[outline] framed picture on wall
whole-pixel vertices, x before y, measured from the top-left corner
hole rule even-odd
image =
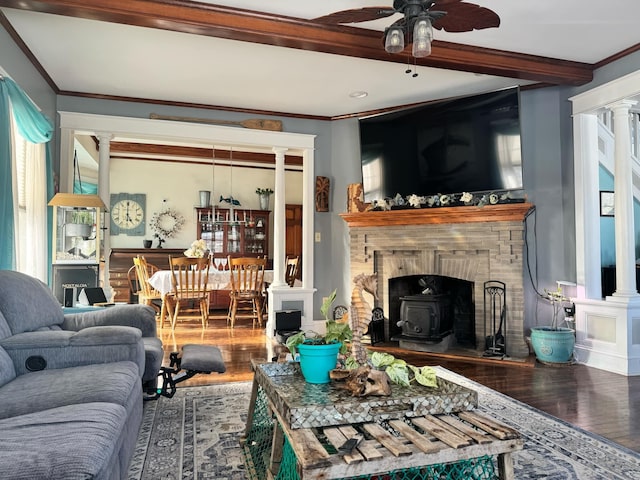
[[[600,216],[609,216],[613,217],[615,212],[614,209],[614,191],[600,191]]]

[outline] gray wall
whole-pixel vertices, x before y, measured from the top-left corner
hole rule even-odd
[[[54,92],[44,79],[18,47],[4,28],[0,25],[0,66],[27,94],[48,118],[55,124],[56,119],[56,96]],[[55,134],[55,138],[59,137]]]

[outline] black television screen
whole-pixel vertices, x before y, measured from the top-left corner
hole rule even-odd
[[[365,201],[401,196],[484,192],[522,189],[522,164],[520,142],[519,89],[513,88],[505,90],[437,102],[415,108],[359,119],[362,170]]]

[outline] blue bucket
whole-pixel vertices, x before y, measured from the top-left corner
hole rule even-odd
[[[321,384],[330,382],[329,372],[336,367],[338,353],[342,343],[333,343],[326,345],[321,345],[301,344],[296,346],[300,356],[300,364],[303,376],[308,383]]]
[[[555,329],[548,327],[533,327],[531,330],[531,343],[537,358],[540,362],[553,364],[556,363],[566,363],[570,361],[573,354],[575,343],[575,334],[574,330],[563,327],[559,327]]]

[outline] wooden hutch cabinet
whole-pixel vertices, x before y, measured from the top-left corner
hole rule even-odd
[[[228,256],[237,257],[255,257],[268,255],[269,241],[269,217],[270,211],[262,210],[253,210],[234,208],[233,210],[226,208],[207,208],[197,207],[197,238],[205,241],[213,259],[211,268],[220,270],[228,269],[227,262]],[[210,303],[210,309],[227,309],[229,305],[229,290],[215,290],[211,292]]]
[[[254,257],[267,255],[269,243],[269,211],[255,210],[233,209],[232,213],[230,209],[216,208],[214,211],[210,208],[197,208],[197,238],[205,240],[206,244],[214,259],[226,259],[229,255],[233,256]],[[213,268],[221,268],[214,262]]]

